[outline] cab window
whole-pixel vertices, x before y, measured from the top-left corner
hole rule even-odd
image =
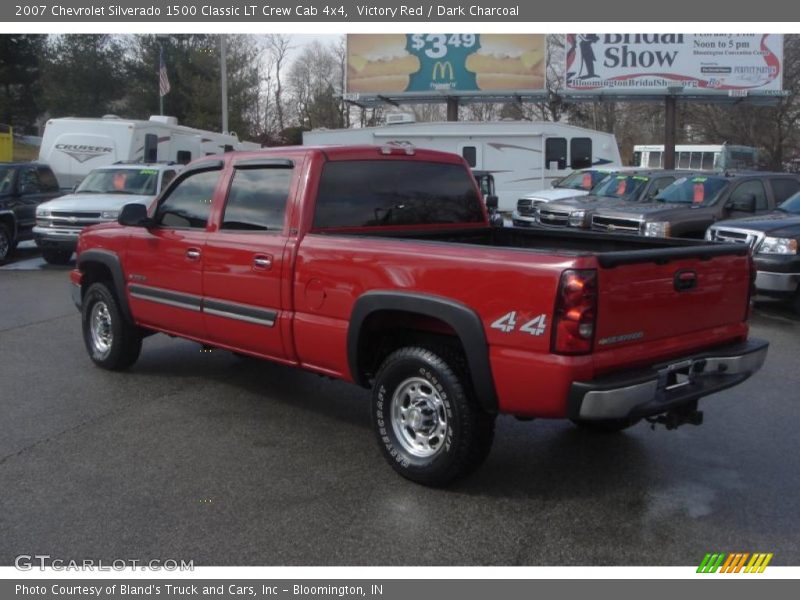
[[[290,168],[261,168],[237,168],[233,177],[228,196],[221,228],[225,230],[254,231],[282,231],[293,170]]]
[[[763,183],[759,180],[750,180],[742,183],[733,191],[730,198],[733,203],[745,199],[750,196],[755,196],[755,210],[766,210],[768,206],[766,194]]]
[[[179,182],[159,204],[155,216],[156,223],[161,227],[181,229],[194,228],[200,229],[205,228],[210,214],[213,197],[221,171],[215,169],[190,173]]]

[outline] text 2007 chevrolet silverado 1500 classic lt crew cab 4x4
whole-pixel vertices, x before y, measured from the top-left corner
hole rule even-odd
[[[461,156],[410,148],[364,146],[283,148],[200,159],[183,171],[159,198],[151,216],[138,204],[124,207],[117,224],[94,225],[80,234],[76,269],[71,272],[74,299],[82,312],[84,342],[94,363],[109,369],[123,369],[137,361],[143,336],[159,331],[372,387],[372,423],[385,457],[401,475],[421,483],[440,486],[475,468],[489,453],[498,412],[524,417],[567,418],[592,429],[621,429],[647,416],[671,427],[700,420],[696,399],[742,382],[762,366],[768,344],[747,338],[752,267],[746,246],[577,232],[571,233],[490,227],[474,178]]]

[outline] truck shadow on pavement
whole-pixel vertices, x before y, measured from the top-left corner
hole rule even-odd
[[[368,459],[375,469],[369,481],[423,489],[394,475],[381,456],[370,422],[371,392],[351,384],[333,380],[297,369],[256,359],[238,358],[224,350],[215,350],[205,357],[190,359],[163,347],[144,351],[138,364],[130,371],[131,375],[176,379],[204,379],[205,394],[215,402],[214,412],[243,412],[266,425],[276,414],[323,437],[334,428],[354,426],[363,432],[363,438],[342,452],[362,453],[365,443],[374,447],[374,455]],[[602,435],[580,430],[567,421],[549,421],[519,422],[512,417],[500,416],[497,421],[495,443],[487,460],[476,472],[445,489],[469,495],[501,497],[530,497],[542,500],[585,496],[587,487],[597,490],[635,488],[645,485],[649,472],[647,446],[634,432],[640,429],[646,434],[645,425],[639,424],[629,432]],[[321,451],[316,447],[308,447],[307,452]],[[364,457],[356,455],[352,459],[364,461]]]

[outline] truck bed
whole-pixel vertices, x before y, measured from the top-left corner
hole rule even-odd
[[[496,227],[463,229],[384,231],[374,228],[367,232],[359,232],[351,235],[395,238],[474,245],[562,254],[570,256],[596,256],[600,265],[607,268],[619,265],[640,262],[651,262],[661,263],[684,258],[694,258],[707,259],[715,256],[747,254],[747,248],[739,244],[710,244],[704,241],[673,238],[658,238],[597,233],[593,232]]]

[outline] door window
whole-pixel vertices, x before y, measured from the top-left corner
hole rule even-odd
[[[155,218],[156,223],[162,227],[182,229],[189,228],[205,228],[210,214],[213,197],[221,171],[216,169],[191,173],[182,179],[159,204]]]
[[[237,168],[230,187],[222,224],[222,230],[263,231],[279,231],[283,229],[286,206],[289,194],[293,170],[289,168],[260,168]]]
[[[545,144],[545,168],[550,170],[553,163],[557,163],[557,170],[565,170],[567,166],[567,142],[565,138],[547,138]]]
[[[31,167],[22,169],[20,173],[19,186],[20,193],[23,195],[32,195],[41,193],[41,188],[36,168],[29,168]]]
[[[750,180],[742,183],[731,193],[731,200],[733,203],[745,199],[749,196],[755,196],[755,206],[756,210],[765,210],[768,208],[766,194],[763,183],[759,180]]]

